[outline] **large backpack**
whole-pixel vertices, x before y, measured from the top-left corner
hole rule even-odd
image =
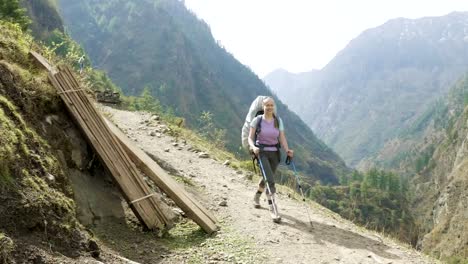
[[[253,120],[254,118],[260,114],[263,114],[263,100],[269,97],[267,96],[258,96],[252,103],[246,116],[241,135],[242,145],[245,149],[249,150],[249,147],[248,140],[250,129],[250,124]],[[276,114],[276,107],[275,109],[275,116]]]

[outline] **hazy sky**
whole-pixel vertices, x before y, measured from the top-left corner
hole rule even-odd
[[[185,0],[186,6],[210,25],[214,38],[242,63],[248,66],[261,77],[278,68],[283,68],[291,72],[301,72],[322,68],[351,40],[367,29],[381,25],[390,19],[401,17],[410,18],[445,15],[453,11],[468,11],[468,0],[463,0]]]

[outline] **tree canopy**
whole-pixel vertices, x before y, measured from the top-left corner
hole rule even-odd
[[[0,20],[4,20],[10,22],[19,24],[21,26],[22,30],[26,30],[31,22],[27,15],[26,11],[25,9],[21,7],[19,0],[0,0]]]

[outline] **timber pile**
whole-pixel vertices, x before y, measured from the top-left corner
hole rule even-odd
[[[97,153],[120,187],[127,201],[135,214],[146,227],[150,229],[162,229],[171,225],[169,221],[159,207],[156,198],[150,194],[153,193],[139,173],[136,167],[131,161],[123,148],[116,140],[112,133],[108,128],[104,120],[85,93],[81,88],[68,67],[59,67],[59,71],[56,73],[49,72],[49,79],[56,88],[76,122],[81,128]]]
[[[185,212],[187,216],[193,220],[210,234],[218,230],[214,216],[190,195],[155,162],[136,146],[118,129],[108,121],[103,118],[80,86],[68,67],[59,67],[59,72],[47,62],[39,53],[30,52],[35,60],[49,71],[49,78],[61,97],[75,121],[81,128],[103,163],[108,169],[119,186],[134,213],[143,224],[150,229],[157,229],[167,228],[172,225],[159,207],[153,191],[147,185],[138,170],[143,172]]]
[[[106,120],[107,124],[118,140],[124,148],[131,159],[144,174],[148,177],[165,193],[175,202],[177,206],[181,208],[186,214],[190,218],[203,228],[206,232],[210,233],[217,230],[216,221],[213,215],[194,199],[155,162],[143,151],[136,146],[116,127],[110,121]]]

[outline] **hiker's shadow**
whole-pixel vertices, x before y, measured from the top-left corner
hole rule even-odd
[[[382,257],[390,259],[399,259],[400,257],[386,251],[392,249],[381,242],[363,236],[357,233],[342,229],[333,225],[328,225],[316,222],[307,223],[296,218],[283,213],[281,215],[283,219],[280,224],[281,225],[293,228],[309,234],[313,237],[317,244],[324,244],[325,241],[348,248],[368,250]]]

